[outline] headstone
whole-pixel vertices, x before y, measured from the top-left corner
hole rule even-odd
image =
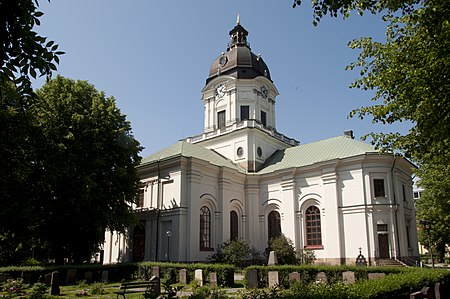
[[[426,298],[434,298],[433,295],[432,289],[429,287],[423,287],[421,291],[425,299]]]
[[[158,277],[154,276],[152,276],[149,281],[150,283],[150,287],[153,292],[158,295],[161,293],[160,283],[160,279]]]
[[[52,273],[47,273],[49,274],[45,274],[44,277],[44,282],[47,286],[51,286],[51,279]]]
[[[50,295],[57,296],[61,295],[60,294],[60,291],[59,272],[55,271],[51,273],[51,280]]]
[[[26,282],[31,282],[32,280],[32,274],[29,272],[22,271],[21,274],[21,278]]]
[[[86,282],[91,283],[92,283],[93,279],[93,273],[90,271],[88,271],[84,273],[84,277],[86,281]]]
[[[210,285],[213,286],[217,286],[217,273],[215,272],[210,272]]]
[[[422,299],[423,297],[423,295],[421,291],[416,292],[410,294],[410,299]]]
[[[278,264],[276,252],[274,251],[270,251],[269,256],[268,264],[269,266],[273,265],[277,265]]]
[[[369,272],[368,277],[369,280],[376,279],[384,278],[385,277],[385,273],[370,273]]]
[[[107,283],[108,281],[109,272],[107,270],[103,270],[101,273],[101,278],[103,283]]]
[[[187,284],[187,270],[185,269],[181,269],[179,272],[179,282],[182,284]]]
[[[325,272],[321,272],[317,273],[315,281],[317,282],[315,283],[328,283],[328,280]]]
[[[355,273],[352,271],[346,271],[342,273],[343,277],[343,283],[346,285],[352,284],[356,282]]]
[[[75,269],[68,269],[67,274],[66,284],[75,284],[76,282],[76,274],[77,270]]]
[[[269,271],[268,274],[268,287],[270,288],[274,288],[278,286],[279,286],[279,284],[278,271]]]
[[[153,266],[152,269],[152,276],[156,276],[156,277],[160,278],[160,268],[157,266]]]
[[[292,282],[300,282],[301,278],[300,280],[300,273],[296,272],[293,272],[289,274],[289,281]]]
[[[196,269],[195,272],[195,276],[194,276],[197,281],[199,282],[199,286],[203,286],[203,270],[201,269]]]
[[[246,272],[247,280],[247,287],[250,288],[258,288],[258,281],[257,274],[257,270],[250,270]]]
[[[9,274],[5,273],[0,273],[0,283],[3,282],[4,282],[9,278]]]
[[[435,299],[440,299],[445,297],[441,296],[443,291],[442,284],[440,283],[436,283],[435,286],[434,290],[435,294]]]

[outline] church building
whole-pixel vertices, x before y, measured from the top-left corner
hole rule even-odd
[[[318,263],[333,264],[354,264],[360,251],[373,266],[381,259],[409,260],[419,256],[411,176],[414,165],[404,158],[389,154],[381,154],[371,145],[354,139],[352,131],[347,131],[341,136],[304,144],[277,131],[275,105],[278,91],[272,80],[268,66],[261,56],[253,53],[247,40],[248,33],[238,21],[236,25],[229,33],[230,39],[226,49],[212,63],[202,94],[204,109],[204,133],[182,140],[143,159],[137,169],[141,182],[140,201],[133,209],[140,222],[129,229],[125,235],[106,231],[104,249],[104,263],[140,261],[172,261],[189,262],[206,261],[219,245],[230,239],[238,239],[263,252],[267,248],[269,240],[282,234],[293,241],[296,250],[313,249]]]

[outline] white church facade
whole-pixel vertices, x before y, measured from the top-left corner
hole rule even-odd
[[[351,130],[340,136],[304,145],[278,132],[276,128],[275,105],[278,92],[271,78],[268,67],[261,57],[253,53],[247,40],[248,32],[238,23],[230,32],[230,41],[225,52],[221,53],[213,62],[202,95],[204,110],[204,133],[188,138],[143,159],[137,170],[142,184],[139,203],[134,207],[139,223],[123,235],[106,231],[104,249],[104,263],[112,263],[130,261],[180,261],[184,262],[205,261],[219,245],[230,239],[240,239],[263,252],[268,245],[268,240],[282,234],[292,240],[297,250],[306,249],[314,250],[318,262],[329,264],[354,264],[360,248],[362,253],[373,266],[378,259],[410,259],[419,256],[411,176],[413,165],[406,159],[389,154],[381,154],[369,144],[354,140]]]

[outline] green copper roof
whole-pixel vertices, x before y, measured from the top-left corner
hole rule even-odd
[[[379,153],[373,146],[363,142],[355,140],[347,136],[340,136],[298,146],[275,152],[273,156],[268,159],[265,165],[258,173],[261,174],[273,172],[279,170],[297,167],[301,167],[315,164],[321,162],[337,159],[342,159],[369,153]]]
[[[148,164],[155,162],[159,160],[160,161],[181,156],[184,157],[190,157],[197,158],[201,160],[207,161],[213,165],[222,166],[234,169],[241,172],[246,172],[243,168],[233,163],[233,162],[214,151],[195,144],[192,144],[185,141],[180,141],[164,149],[142,159],[141,165]]]

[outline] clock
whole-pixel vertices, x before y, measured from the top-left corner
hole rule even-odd
[[[266,99],[268,96],[268,91],[267,87],[263,85],[264,86],[261,86],[260,90],[262,98]]]
[[[224,84],[220,84],[216,86],[216,90],[215,93],[216,97],[218,97],[219,98],[224,96],[226,91],[226,88]]]

